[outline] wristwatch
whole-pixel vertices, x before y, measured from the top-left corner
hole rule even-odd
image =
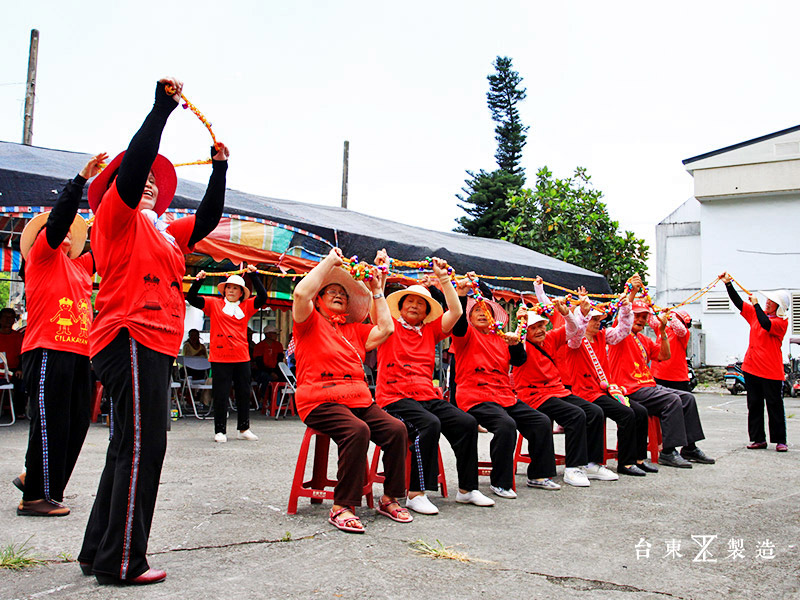
[[[384,297],[383,291],[378,293],[373,293],[372,295],[373,299],[378,299]]]

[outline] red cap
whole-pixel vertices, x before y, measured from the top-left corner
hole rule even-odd
[[[650,308],[644,301],[640,300],[634,300],[632,305],[632,309],[633,313],[640,313],[644,312],[647,313],[651,312]]]

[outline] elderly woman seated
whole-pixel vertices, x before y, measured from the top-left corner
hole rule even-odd
[[[405,460],[408,444],[405,424],[385,412],[374,402],[364,375],[363,362],[366,353],[388,339],[395,329],[382,291],[386,276],[373,267],[371,285],[376,325],[362,324],[370,309],[370,291],[341,268],[343,258],[340,250],[335,248],[295,287],[293,301],[294,336],[296,347],[298,385],[295,398],[299,415],[307,426],[331,437],[338,446],[339,454],[337,481],[329,522],[342,531],[362,534],[365,528],[353,510],[361,503],[370,440],[383,448],[385,474],[384,493],[379,502],[378,512],[396,521],[405,523],[414,520],[409,512],[398,504],[397,498],[405,495]]]

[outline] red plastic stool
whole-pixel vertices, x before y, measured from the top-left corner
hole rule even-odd
[[[270,404],[270,417],[275,417],[279,408],[277,405],[279,392],[282,388],[287,386],[287,382],[272,382],[272,388]],[[287,409],[294,415],[296,415],[293,398],[288,401]]]
[[[287,510],[287,514],[296,514],[299,497],[309,497],[312,504],[318,504],[325,500],[333,500],[334,492],[325,488],[334,488],[338,482],[327,477],[328,453],[330,445],[330,437],[308,427],[305,432],[298,457]],[[312,436],[316,436],[313,466],[311,480],[303,481]],[[374,508],[371,479],[368,470],[365,474],[367,482],[363,490],[363,494],[366,498],[366,503],[369,508]]]
[[[381,447],[376,445],[372,458],[370,466],[370,478],[373,483],[383,483],[385,479],[383,472],[378,472],[379,459],[382,451]],[[438,476],[437,483],[440,487],[442,497],[447,498],[448,496],[447,486],[442,457],[440,447],[438,450]],[[408,490],[410,479],[411,451],[409,448],[406,458],[406,487]]]
[[[660,418],[651,414],[648,418],[648,450],[650,454],[651,463],[658,464],[658,456],[662,448],[662,442],[663,442],[660,422]]]
[[[607,447],[607,441],[606,420],[604,419],[603,435],[604,461],[604,465],[609,459],[618,459],[618,442],[617,444],[617,448],[613,449]]]
[[[91,422],[96,423],[100,414],[102,397],[103,397],[103,385],[98,380],[95,384],[95,390],[92,404],[91,417]]]
[[[529,464],[531,461],[529,453],[522,453],[523,438],[522,433],[518,434],[518,439],[514,457],[514,472],[516,475],[517,471],[518,463]],[[555,454],[555,465],[565,465],[565,455],[559,454]],[[563,431],[556,433],[554,430],[554,435],[563,435]]]

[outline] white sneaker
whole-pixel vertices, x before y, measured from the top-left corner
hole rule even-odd
[[[257,441],[259,438],[249,429],[243,432],[238,432],[237,439],[242,440],[253,441]]]
[[[412,498],[407,498],[405,506],[410,510],[421,514],[430,515],[434,515],[439,513],[439,509],[429,500],[425,494],[421,494]]]
[[[553,481],[549,478],[544,478],[542,479],[528,479],[526,484],[530,487],[553,491],[561,490],[561,486]]]
[[[482,507],[495,506],[495,501],[476,489],[477,490],[472,490],[466,493],[458,492],[456,496],[456,502],[461,503],[467,503]]]
[[[619,479],[619,475],[607,469],[604,465],[599,465],[595,463],[590,463],[585,469],[586,478],[590,479],[606,481],[615,481]]]
[[[214,441],[218,443],[223,443],[227,442],[227,437],[225,433],[215,433]]]
[[[510,499],[514,499],[518,497],[515,491],[511,489],[507,489],[490,485],[490,488],[493,493],[503,498]]]
[[[572,467],[570,468],[565,468],[564,472],[563,481],[571,486],[580,487],[589,487],[590,483],[586,475],[580,467]]]

